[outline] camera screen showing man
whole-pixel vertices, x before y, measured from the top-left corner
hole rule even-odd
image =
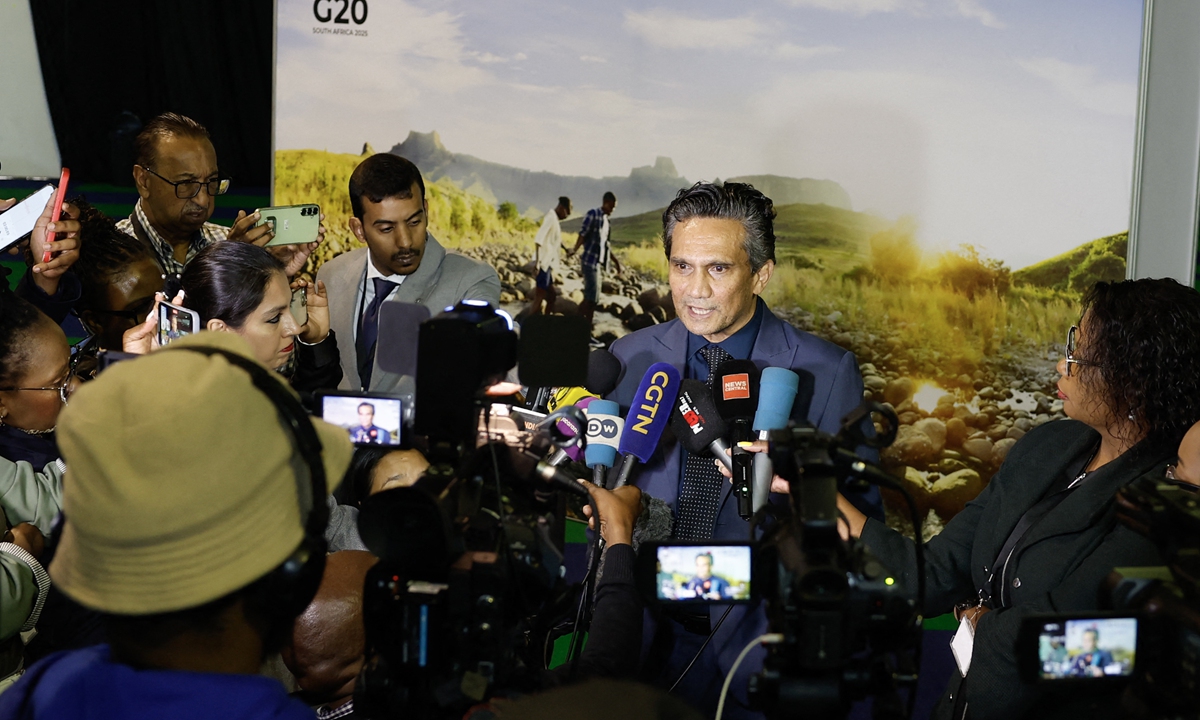
[[[398,445],[400,441],[400,428],[402,420],[401,403],[400,399],[341,395],[325,395],[322,400],[322,417],[327,421],[346,429],[351,441],[359,445]]]
[[[1048,679],[1073,678],[1097,678],[1130,675],[1133,671],[1136,650],[1137,618],[1105,618],[1070,620],[1045,624],[1039,638],[1039,655],[1042,677]]]
[[[749,600],[750,596],[751,562],[751,550],[749,546],[660,546],[657,553],[658,567],[658,599],[666,601],[715,601],[724,602]]]

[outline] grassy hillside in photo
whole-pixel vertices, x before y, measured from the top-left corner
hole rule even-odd
[[[1051,290],[1082,292],[1099,280],[1116,281],[1125,279],[1128,241],[1128,232],[1122,232],[1091,241],[1060,255],[1019,270],[1013,273],[1013,279],[1017,284],[1034,286]]]

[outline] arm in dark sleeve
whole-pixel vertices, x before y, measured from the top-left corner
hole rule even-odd
[[[48,295],[33,282],[32,270],[28,268],[15,289],[16,295],[29,302],[49,317],[57,324],[62,323],[81,296],[81,284],[74,272],[66,272],[60,275],[58,289],[54,295]]]
[[[638,665],[642,642],[643,604],[634,583],[635,552],[630,545],[620,544],[607,547],[604,552],[603,572],[597,585],[594,616],[589,631],[587,643],[573,674],[569,663],[547,673],[546,685],[556,685],[592,677],[631,678]]]
[[[317,390],[337,388],[343,377],[336,337],[331,329],[326,338],[318,343],[310,345],[300,342],[297,337],[296,346],[297,359],[296,370],[291,381],[293,388],[300,392],[312,392]]]

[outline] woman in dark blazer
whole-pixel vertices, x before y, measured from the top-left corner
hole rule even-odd
[[[925,616],[936,616],[956,608],[974,624],[973,652],[966,678],[956,671],[933,717],[975,718],[1066,717],[1098,696],[1086,689],[1071,695],[1051,694],[1018,678],[1016,640],[1023,618],[1036,614],[1088,612],[1098,609],[1101,583],[1114,567],[1162,564],[1153,543],[1117,522],[1113,498],[1118,490],[1146,473],[1161,477],[1187,429],[1200,418],[1200,293],[1168,279],[1099,283],[1085,296],[1082,318],[1069,334],[1065,358],[1059,362],[1059,396],[1069,419],[1048,423],[1030,432],[1015,445],[989,485],[926,546]],[[914,543],[842,501],[838,502],[851,530],[912,589],[916,587]],[[1110,702],[1103,708],[1119,716],[1119,704]]]

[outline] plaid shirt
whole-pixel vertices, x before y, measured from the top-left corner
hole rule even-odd
[[[199,252],[213,243],[226,240],[231,228],[208,222],[193,237],[188,248],[185,260],[182,264],[175,259],[173,246],[156,231],[146,217],[140,198],[135,206],[133,215],[118,222],[117,228],[128,235],[137,237],[132,220],[136,217],[150,240],[154,251],[164,272],[171,274],[181,274],[186,266]]]
[[[318,720],[336,720],[354,715],[354,711],[353,698],[337,708],[332,710],[325,706],[318,707],[316,711]]]
[[[607,217],[600,208],[589,210],[584,219],[579,235],[584,238],[584,243],[581,256],[581,264],[583,268],[607,267],[609,252],[608,244],[609,228]]]

